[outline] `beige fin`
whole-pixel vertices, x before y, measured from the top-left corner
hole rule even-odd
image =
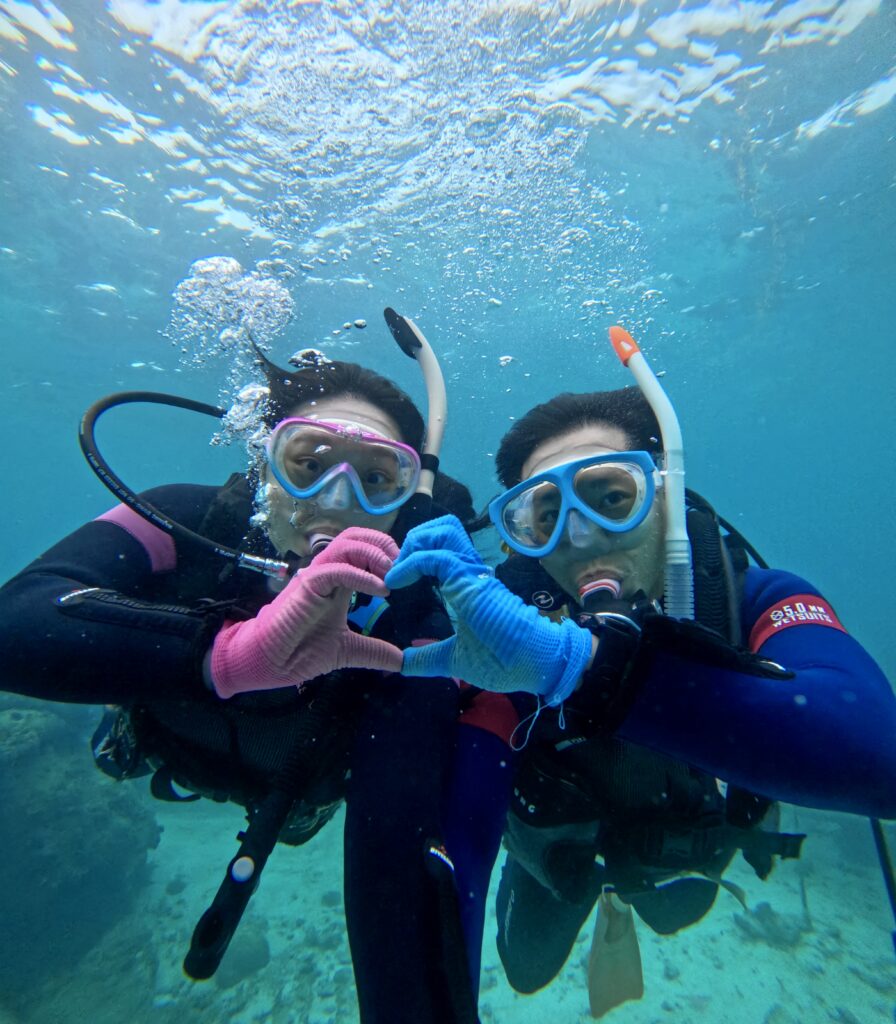
[[[642,998],[644,991],[641,957],[632,909],[607,892],[600,895],[588,966],[588,985],[591,1016],[598,1019],[623,1002]]]

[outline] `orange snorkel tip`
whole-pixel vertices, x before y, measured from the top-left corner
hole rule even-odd
[[[627,366],[629,359],[640,351],[638,346],[627,330],[617,325],[609,327],[609,337],[617,356],[625,367]]]

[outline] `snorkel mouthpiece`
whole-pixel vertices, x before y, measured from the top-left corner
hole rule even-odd
[[[677,416],[671,403],[631,335],[618,325],[609,328],[610,340],[619,359],[633,374],[642,393],[650,405],[659,422],[663,444],[663,467],[666,523],[664,588],[664,609],[667,615],[678,618],[692,619],[694,615],[693,583],[690,545],[686,525],[683,441]]]

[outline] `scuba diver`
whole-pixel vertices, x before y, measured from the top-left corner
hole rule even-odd
[[[276,841],[297,846],[309,840],[345,803],[345,906],[362,1022],[474,1024],[486,890],[505,820],[511,780],[507,741],[517,719],[508,699],[439,679],[431,691],[399,676],[401,648],[450,636],[450,622],[428,582],[390,598],[383,579],[408,528],[446,510],[430,497],[444,492],[455,511],[471,505],[465,487],[438,472],[438,453],[445,417],[444,387],[434,355],[412,322],[387,309],[387,321],[399,345],[420,364],[427,384],[429,423],[394,383],[365,368],[306,350],[281,370],[255,349],[267,381],[258,461],[221,487],[169,484],[136,496],[114,474],[96,448],[92,427],[100,412],[127,401],[154,401],[223,416],[224,410],[169,396],[130,392],[98,402],[82,422],[82,444],[92,466],[123,502],[57,543],[0,589],[2,687],[45,700],[108,705],[92,745],[98,765],[118,779],[150,774],[153,794],[161,798],[233,800],[246,808],[248,825],[211,906],[197,925],[184,967],[197,980],[214,974]]]
[[[498,947],[510,984],[521,992],[534,992],[559,973],[596,902],[598,911],[589,965],[589,997],[594,1017],[644,993],[632,908],[653,930],[667,935],[702,918],[716,898],[722,873],[738,849],[762,879],[777,857],[797,857],[803,837],[776,833],[776,801],[887,818],[896,817],[896,698],[881,670],[841,623],[828,600],[803,578],[766,566],[745,539],[684,485],[683,443],[674,410],[628,332],[613,327],[610,339],[640,388],[558,396],[520,417],[501,442],[495,463],[505,492],[490,502],[489,515],[510,554],[494,573],[483,563],[460,523],[449,516],[412,530],[385,582],[393,590],[433,577],[455,618],[455,637],[404,653],[402,673],[412,676],[457,676],[480,688],[516,694],[521,721],[512,739],[518,763],[505,842],[508,850],[497,897]]]

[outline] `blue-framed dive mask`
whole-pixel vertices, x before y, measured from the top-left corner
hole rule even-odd
[[[644,521],[654,501],[659,478],[659,471],[651,455],[641,450],[589,456],[548,469],[522,482],[489,503],[489,516],[507,545],[519,553],[532,557],[542,557],[554,551],[566,531],[574,545],[580,536],[583,544],[593,532],[592,523],[611,533],[625,533],[633,530]]]
[[[415,450],[405,444],[371,433],[361,425],[345,421],[321,421],[300,417],[292,417],[278,423],[267,442],[266,453],[271,470],[281,487],[296,499],[316,499],[326,508],[348,510],[355,505],[369,515],[384,515],[396,510],[413,495],[420,475],[420,460]]]

